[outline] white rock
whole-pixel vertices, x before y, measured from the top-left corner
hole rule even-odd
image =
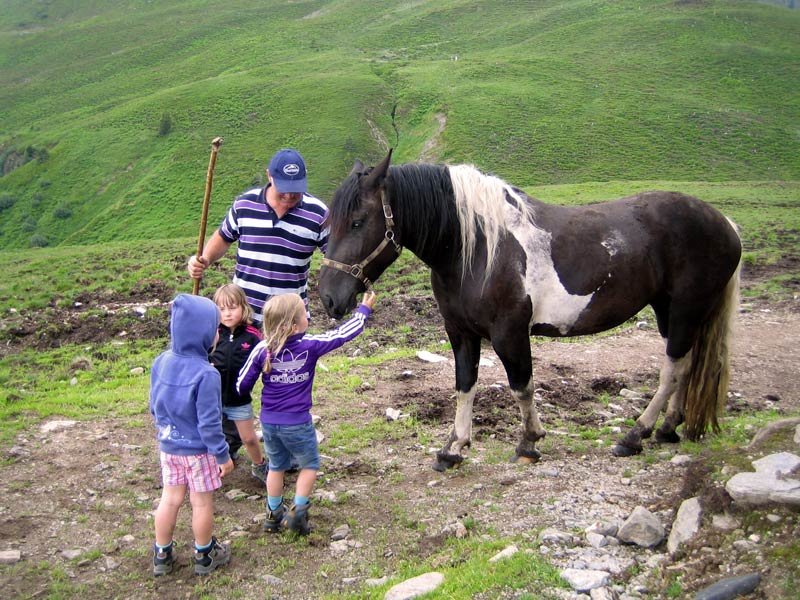
[[[437,572],[430,572],[405,581],[398,584],[389,589],[385,595],[383,600],[408,600],[417,597],[435,590],[444,582],[444,575]]]
[[[702,513],[699,498],[695,497],[686,500],[680,505],[667,542],[667,549],[670,554],[675,554],[681,545],[689,540],[696,535],[700,527]]]
[[[692,457],[688,455],[676,455],[670,459],[670,463],[681,466],[688,464],[692,462]]]
[[[518,552],[518,547],[515,545],[510,545],[489,559],[489,562],[496,562],[505,558],[512,556]]]
[[[17,549],[12,549],[10,550],[4,550],[0,551],[0,564],[13,564],[19,562],[21,559],[21,551]]]
[[[795,474],[800,467],[800,457],[787,452],[783,452],[767,456],[752,463],[757,472],[739,473],[733,476],[726,484],[726,490],[735,501],[744,505],[755,505],[767,503],[778,503],[793,506],[800,506],[800,476]]]
[[[618,539],[626,543],[635,544],[642,547],[653,547],[659,544],[663,539],[665,534],[663,526],[655,515],[641,506],[635,508],[631,514],[621,527],[617,535]]]
[[[131,369],[130,369],[129,373],[136,376],[143,375],[145,371],[144,367],[135,367]]]
[[[712,515],[712,527],[725,531],[733,531],[740,525],[739,521],[733,517],[727,514]]]
[[[76,425],[76,421],[72,420],[56,420],[45,423],[41,427],[41,433],[48,433],[71,428]]]
[[[591,570],[575,569],[569,568],[560,572],[560,576],[575,590],[579,592],[587,592],[592,589],[607,586],[610,580],[610,576],[609,572]]]
[[[416,351],[416,357],[425,362],[436,363],[440,362],[447,361],[447,358],[441,355],[431,353],[427,351],[421,350],[423,351]]]

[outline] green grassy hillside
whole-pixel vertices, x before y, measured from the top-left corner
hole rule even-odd
[[[356,157],[374,162],[392,145],[399,162],[418,160],[471,162],[520,186],[616,180],[800,180],[799,11],[757,2],[508,1],[262,1],[83,2],[6,0],[0,12],[0,226],[0,249],[195,236],[212,138],[226,138],[217,163],[210,221],[214,227],[234,194],[262,180],[265,161],[278,147],[295,146],[308,158],[312,190],[327,200]]]

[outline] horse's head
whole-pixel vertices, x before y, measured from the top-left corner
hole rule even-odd
[[[340,318],[355,307],[357,294],[366,290],[399,255],[400,247],[395,238],[394,223],[390,204],[386,195],[385,182],[389,169],[392,150],[378,166],[368,169],[360,161],[356,162],[351,172],[335,192],[329,214],[330,232],[327,249],[319,277],[319,291],[323,306],[331,317]]]

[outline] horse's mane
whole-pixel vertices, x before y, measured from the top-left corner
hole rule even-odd
[[[394,205],[394,218],[399,231],[413,232],[417,250],[435,252],[437,248],[453,247],[453,237],[458,233],[461,244],[462,273],[466,273],[472,263],[479,232],[483,234],[486,244],[487,264],[484,276],[487,280],[493,265],[498,243],[506,227],[506,203],[516,207],[524,217],[528,217],[532,209],[518,191],[499,178],[482,173],[472,165],[445,166],[422,163],[409,163],[390,167],[386,181],[386,190]],[[331,229],[340,232],[348,216],[359,205],[358,174],[352,174],[341,184],[334,197],[331,208]]]

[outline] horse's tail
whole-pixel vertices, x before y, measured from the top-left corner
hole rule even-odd
[[[730,362],[729,355],[733,322],[738,311],[739,299],[740,263],[728,282],[722,297],[700,330],[697,340],[693,346],[686,398],[684,432],[688,440],[697,440],[710,428],[715,432],[719,431],[718,416],[725,406],[730,375]]]

